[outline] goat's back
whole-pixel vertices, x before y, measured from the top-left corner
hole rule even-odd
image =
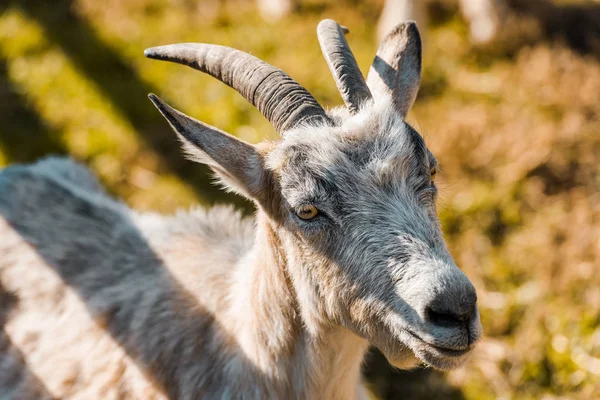
[[[214,312],[225,301],[216,293],[209,293],[208,288],[222,289],[233,266],[252,243],[252,226],[229,209],[218,208],[210,212],[199,210],[170,217],[151,214],[139,215],[107,195],[92,174],[85,168],[68,159],[50,158],[32,165],[16,165],[0,171],[0,335],[0,398],[18,399],[64,397],[81,398],[160,398],[165,390],[176,397],[185,397],[179,390],[186,385],[183,367],[170,362],[175,359],[193,358],[200,373],[203,363],[216,364],[203,350],[206,345],[200,336],[214,325]]]

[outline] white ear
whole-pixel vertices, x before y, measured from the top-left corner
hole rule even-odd
[[[386,36],[379,48],[368,74],[367,84],[376,102],[391,101],[402,116],[406,116],[415,101],[420,84],[422,48],[419,32],[415,22],[411,21],[400,24]]]
[[[194,119],[174,109],[156,95],[150,93],[149,98],[161,113],[165,117],[180,139],[186,152],[193,160],[210,166],[227,186],[235,191],[252,199],[260,200],[268,189],[266,177],[267,173],[263,166],[263,160],[256,147],[214,127]]]

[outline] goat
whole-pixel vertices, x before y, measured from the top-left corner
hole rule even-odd
[[[308,91],[282,71],[242,51],[210,44],[177,44],[146,49],[146,57],[185,64],[217,78],[238,91],[268,119],[282,136],[280,141],[252,145],[175,110],[157,96],[148,96],[177,134],[190,158],[210,166],[224,186],[255,202],[256,218],[245,218],[228,207],[196,209],[171,216],[136,212],[109,196],[86,168],[68,159],[49,158],[32,165],[15,165],[0,171],[0,299],[13,299],[2,303],[0,349],[0,392],[4,398],[151,398],[338,399],[365,398],[359,369],[369,343],[378,347],[396,368],[410,368],[422,362],[443,371],[462,365],[482,334],[474,287],[454,262],[446,247],[436,213],[436,161],[419,134],[404,120],[417,95],[421,70],[421,41],[414,22],[401,23],[382,43],[365,81],[344,36],[346,30],[332,20],[323,20],[316,29],[321,47],[346,106],[326,112]]]
[[[505,14],[508,7],[507,0],[459,0],[459,8],[469,26],[471,41],[476,44],[483,45],[492,42],[498,35],[498,31]],[[377,34],[379,39],[384,38],[398,23],[408,20],[416,20],[421,27],[426,27],[427,23],[426,0],[386,0],[377,25]]]
[[[400,23],[409,20],[414,20],[424,31],[422,34],[422,40],[426,41],[424,37],[427,30],[428,22],[428,18],[425,1],[423,0],[385,0],[377,25],[377,39],[380,40],[384,39],[386,35]]]
[[[459,7],[469,26],[471,39],[476,44],[488,44],[497,37],[500,26],[505,16],[508,6],[508,0],[459,0]],[[427,6],[427,0],[385,0],[377,25],[377,36],[380,41],[399,23],[408,20],[415,20],[423,29],[428,25]],[[257,0],[257,4],[260,15],[266,20],[278,20],[289,14],[300,6],[300,0]]]

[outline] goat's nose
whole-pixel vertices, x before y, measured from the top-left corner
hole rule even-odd
[[[437,296],[426,308],[426,317],[428,321],[438,326],[449,327],[463,326],[468,324],[475,311],[477,298],[474,290],[462,294],[462,296],[449,299],[448,296]]]

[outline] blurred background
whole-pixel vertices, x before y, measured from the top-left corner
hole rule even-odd
[[[440,216],[453,256],[477,287],[485,338],[467,365],[446,375],[425,368],[409,372],[393,371],[375,350],[369,356],[364,370],[374,399],[538,399],[600,399],[600,1],[491,0],[492,8],[476,11],[463,0],[422,0],[415,14],[424,36],[424,72],[420,93],[409,120],[421,133],[440,162]],[[232,46],[251,53],[288,72],[327,107],[342,104],[319,47],[314,29],[321,18],[332,18],[351,29],[348,39],[363,72],[367,72],[378,45],[377,27],[383,25],[384,0],[294,0],[277,9],[266,0],[40,0],[0,1],[0,166],[31,161],[49,154],[69,154],[90,166],[113,194],[136,209],[168,212],[197,203],[233,202],[250,213],[250,204],[210,186],[211,178],[204,168],[183,159],[171,130],[145,96],[154,91],[188,114],[252,142],[276,138],[275,132],[264,118],[238,94],[220,82],[186,67],[144,59],[145,47],[180,42],[206,42]]]

